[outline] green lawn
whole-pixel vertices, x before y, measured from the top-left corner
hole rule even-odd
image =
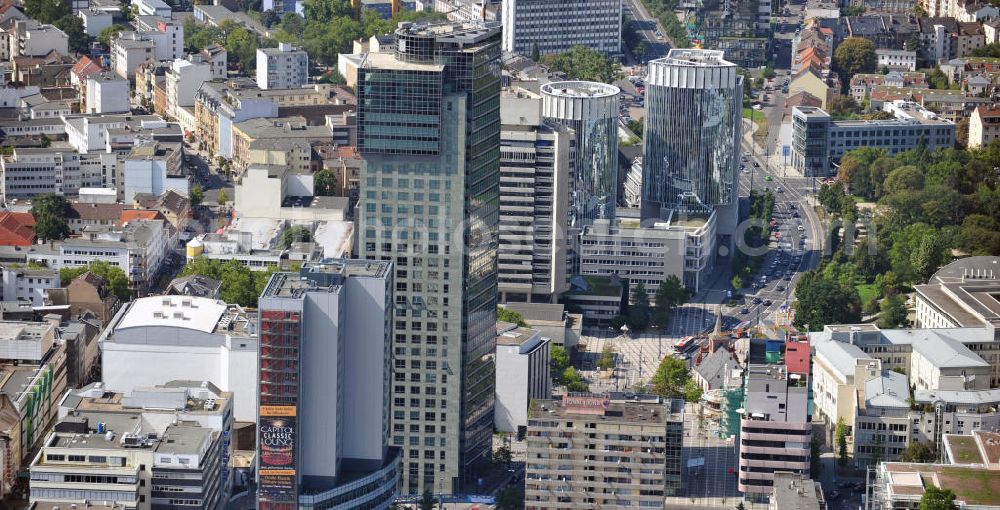
[[[860,284],[855,286],[859,294],[861,302],[865,303],[873,299],[877,298],[877,294],[878,294],[876,286],[873,284]]]
[[[756,124],[758,129],[754,133],[754,138],[759,143],[766,138],[769,127],[766,117],[762,111],[755,111],[749,107],[745,107],[743,110],[743,118],[750,119]]]

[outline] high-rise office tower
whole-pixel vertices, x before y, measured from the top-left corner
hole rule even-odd
[[[358,70],[357,140],[362,159],[359,207],[359,241],[362,257],[395,261],[395,311],[393,341],[392,444],[404,448],[403,493],[418,493],[426,489],[450,493],[464,486],[476,486],[478,467],[490,457],[493,419],[495,326],[496,316],[500,122],[500,27],[473,23],[402,23],[396,32],[397,48],[394,53],[370,53]]]
[[[737,195],[736,180],[740,159],[742,79],[735,64],[724,60],[722,51],[691,49],[671,49],[667,56],[649,62],[644,138],[642,219],[663,217],[663,209],[698,212],[733,204]]]
[[[561,124],[575,131],[575,158],[572,172],[574,181],[571,190],[571,224],[579,229],[597,219],[613,219],[616,205],[618,156],[618,110],[620,89],[614,85],[582,81],[550,82],[541,86],[543,101],[543,115],[548,122]]]
[[[257,501],[259,510],[291,510],[307,508],[388,508],[397,494],[401,450],[389,446],[390,337],[392,329],[392,262],[335,259],[304,266],[299,273],[274,273],[259,299],[259,372]]]
[[[542,118],[542,96],[524,89],[513,88],[505,90],[501,98],[500,225],[498,260],[498,288],[502,301],[550,302],[561,293],[569,290],[568,264],[569,250],[567,233],[571,179],[573,130],[559,124],[547,122]]]

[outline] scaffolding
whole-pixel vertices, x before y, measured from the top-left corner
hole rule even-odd
[[[720,421],[719,432],[721,437],[732,437],[737,441],[739,436],[741,415],[743,414],[743,387],[723,389],[723,396],[720,409]]]

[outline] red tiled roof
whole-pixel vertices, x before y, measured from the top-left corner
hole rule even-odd
[[[84,56],[72,67],[72,72],[78,76],[85,77],[102,71],[102,67],[93,60],[86,56]]]
[[[9,246],[29,246],[33,244],[35,237],[34,229],[35,219],[31,213],[23,212],[12,212],[6,211],[0,213],[0,245]]]
[[[797,106],[807,106],[818,107],[822,106],[822,101],[821,99],[806,91],[801,91],[788,97],[785,102],[786,109]]]
[[[139,220],[150,220],[163,219],[163,218],[159,211],[151,210],[132,209],[122,210],[120,221],[121,224],[128,222]]]
[[[1000,117],[1000,105],[992,105],[988,106],[980,106],[976,108],[976,111],[981,118],[992,117]]]
[[[67,213],[67,219],[116,221],[120,219],[122,212],[125,208],[124,205],[118,204],[70,203]]]

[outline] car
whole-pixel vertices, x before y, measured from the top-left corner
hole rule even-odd
[[[744,158],[748,158],[751,155],[749,151],[744,151],[742,155],[743,155]]]
[[[742,307],[739,313],[744,315],[749,314],[749,309],[745,307]]]
[[[783,278],[784,281],[791,281],[791,276],[790,274],[786,274]]]
[[[776,287],[776,291],[779,292],[783,292],[787,289],[783,286],[780,286],[780,285]]]
[[[797,212],[793,212],[792,215],[793,218],[800,218],[800,214],[796,211]]]
[[[797,227],[797,230],[801,232],[805,231],[805,227],[803,225],[799,224]]]
[[[771,176],[769,175],[765,175],[764,180],[769,182],[773,180]]]
[[[762,106],[759,104],[755,104],[751,107],[755,110],[760,111],[762,110]]]
[[[772,301],[770,300],[766,300],[763,302],[763,306],[767,307],[772,305]]]
[[[760,168],[760,166],[759,162],[755,161],[753,163],[754,168]],[[765,177],[765,180],[767,180],[767,177]]]
[[[749,174],[750,172],[750,170],[746,168],[743,168],[742,171],[745,174]]]
[[[776,188],[776,192],[779,193],[783,193],[784,191],[782,187],[781,186],[777,186]]]
[[[755,297],[752,299],[752,303],[755,304],[760,304],[762,301],[763,300],[759,297]]]

